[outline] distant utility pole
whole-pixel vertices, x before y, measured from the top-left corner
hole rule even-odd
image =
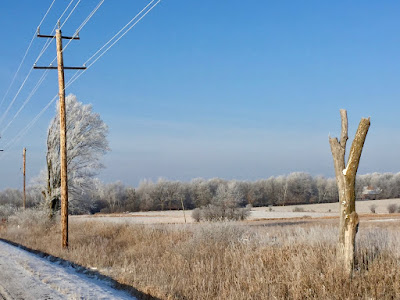
[[[26,148],[24,148],[23,151],[23,208],[26,209]]]
[[[62,39],[71,39],[78,40],[79,36],[78,35],[70,37],[62,36],[61,29],[56,29],[56,36],[40,35],[38,28],[38,37],[49,38],[56,38],[57,58],[58,66],[56,67],[51,66],[45,67],[40,67],[34,66],[34,69],[58,69],[59,95],[59,100],[60,132],[60,149],[61,171],[61,216],[62,238],[62,248],[68,248],[68,189],[67,160],[67,155],[66,124],[65,94],[64,69],[71,69],[82,70],[87,68],[85,67],[64,67],[63,62],[63,56]]]

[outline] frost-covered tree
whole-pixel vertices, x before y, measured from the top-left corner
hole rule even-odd
[[[144,180],[140,181],[139,185],[136,190],[136,194],[139,199],[140,199],[140,210],[146,211],[151,210],[156,208],[155,200],[152,198],[153,192],[155,185],[151,180]]]
[[[102,203],[104,207],[100,208],[108,208],[104,211],[109,212],[119,212],[123,210],[125,206],[126,198],[126,188],[123,183],[119,181],[112,183],[106,184],[102,183],[97,179],[95,179],[94,182],[96,186],[95,196],[96,196],[98,202]]]
[[[285,205],[289,204],[304,203],[308,204],[309,203],[315,202],[315,196],[317,192],[314,179],[309,174],[301,172],[295,172],[289,174],[286,179],[287,185],[287,195]]]
[[[69,208],[72,213],[84,212],[89,210],[91,205],[85,196],[86,192],[91,186],[91,180],[103,166],[100,161],[103,155],[109,150],[107,138],[108,129],[107,125],[103,122],[98,114],[93,112],[91,105],[85,105],[77,100],[76,96],[71,94],[66,97],[66,119],[67,141],[67,159],[68,179],[69,201]],[[59,205],[61,180],[60,173],[60,126],[59,115],[57,112],[50,124],[48,131],[47,144],[47,182],[46,199],[48,203],[54,210]]]
[[[212,188],[214,188],[210,186],[207,181],[202,178],[196,178],[191,181],[191,196],[193,200],[194,205],[197,207],[205,206],[209,204],[210,203],[213,196],[213,193]],[[218,186],[218,184],[215,188],[215,190]]]

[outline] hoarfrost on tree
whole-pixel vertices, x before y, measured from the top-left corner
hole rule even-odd
[[[84,197],[92,186],[92,180],[99,170],[104,167],[100,160],[105,153],[110,150],[108,144],[107,138],[108,128],[97,113],[93,112],[91,105],[85,105],[77,100],[75,95],[70,94],[66,98],[66,119],[67,141],[67,162],[68,176],[69,208],[72,213],[86,212],[90,209],[92,204],[89,197]],[[59,108],[57,104],[57,111],[56,115],[52,120],[48,129],[47,146],[47,184],[46,199],[50,205],[54,208],[55,202],[59,201],[61,181],[60,174],[60,135]]]

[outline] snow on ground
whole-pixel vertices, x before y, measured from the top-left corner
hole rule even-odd
[[[98,279],[90,278],[83,274],[77,273],[75,269],[71,267],[65,267],[53,262],[1,241],[0,242],[0,298],[5,300],[14,299],[34,300],[43,299],[136,299],[128,294],[127,292],[116,290],[109,286],[107,282]]]
[[[297,218],[309,217],[309,218],[332,217],[337,217],[339,214],[339,202],[333,203],[314,204],[302,205],[283,206],[263,207],[256,207],[252,208],[251,214],[248,220],[276,219]],[[103,215],[99,214],[90,216],[86,215],[76,216],[71,216],[70,221],[75,222],[93,220],[99,221],[105,223],[123,223],[146,224],[170,224],[185,223],[183,211],[151,211],[147,212],[141,212],[118,214],[113,214]],[[376,205],[376,218],[381,214],[388,214],[387,207],[390,203],[400,205],[400,199],[385,199],[383,200],[376,200],[356,201],[356,210],[358,214],[371,214],[371,205]],[[190,210],[185,212],[185,216],[188,223],[193,223],[194,221],[191,217],[192,211]]]

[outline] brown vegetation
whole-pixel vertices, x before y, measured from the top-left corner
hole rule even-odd
[[[294,222],[285,227],[273,223],[269,226],[247,226],[252,222],[240,223],[229,223],[164,225],[106,224],[99,221],[72,222],[70,234],[70,247],[68,251],[62,251],[59,246],[60,232],[59,225],[53,225],[43,221],[36,225],[24,221],[23,215],[9,220],[7,231],[0,232],[2,237],[74,262],[90,268],[96,268],[102,273],[144,292],[163,299],[382,299],[396,299],[400,293],[400,238],[396,228],[385,225],[377,228],[361,224],[361,229],[357,238],[356,267],[353,278],[349,279],[335,259],[335,249],[337,238],[337,226]]]

